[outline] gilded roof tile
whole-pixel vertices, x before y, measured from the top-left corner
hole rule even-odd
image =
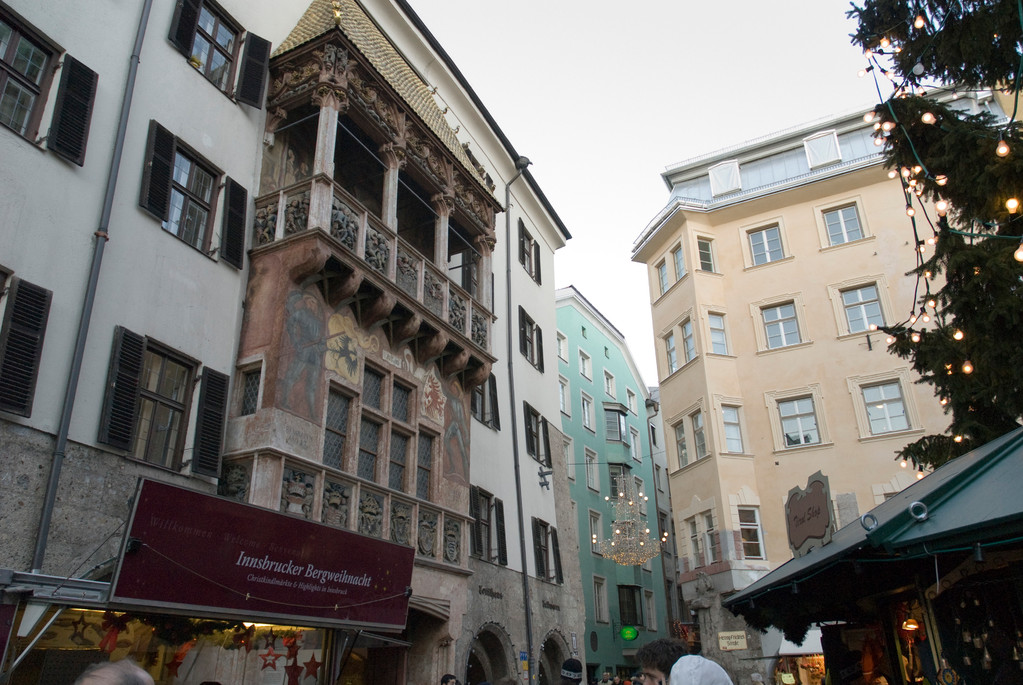
[[[338,27],[408,105],[440,139],[472,177],[486,187],[486,183],[467,155],[434,99],[431,90],[355,0],[313,0],[290,34],[272,53],[275,57],[312,40]]]

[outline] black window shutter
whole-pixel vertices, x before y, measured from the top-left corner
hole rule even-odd
[[[539,371],[544,372],[544,365],[543,342],[542,330],[539,326],[535,326],[535,332],[536,336],[534,353],[536,357],[536,365]]]
[[[497,385],[495,376],[491,373],[488,383],[489,398],[490,400],[489,405],[491,413],[491,419],[490,423],[493,428],[500,429],[500,422],[498,406],[498,400]]]
[[[498,552],[498,560],[499,564],[507,566],[508,561],[505,526],[505,522],[503,501],[495,498],[494,525],[496,529]]]
[[[474,520],[472,526],[472,553],[479,555],[484,555],[482,543],[482,532],[478,521],[480,513],[480,505],[479,490],[477,486],[470,486],[470,507],[469,514]]]
[[[238,102],[260,109],[262,108],[262,97],[268,70],[271,42],[249,32],[246,38],[236,95]]]
[[[531,519],[534,548],[534,552],[537,578],[546,578],[546,565],[541,545],[541,528],[539,520],[534,517]]]
[[[241,269],[243,263],[245,236],[245,224],[247,204],[247,190],[237,182],[229,177],[226,180],[226,192],[225,209],[221,239],[220,255],[222,259],[236,268]]]
[[[542,444],[543,453],[542,462],[549,467],[552,465],[552,458],[550,448],[550,440],[547,420],[545,418],[541,420],[542,422],[542,436],[543,446]]]
[[[542,282],[541,274],[540,251],[539,242],[534,242],[533,248],[534,280],[538,283]]]
[[[0,332],[0,409],[23,416],[30,417],[41,354],[52,295],[50,291],[20,279],[13,279],[9,295],[9,300]]]
[[[175,137],[167,130],[154,121],[151,121],[139,203],[142,207],[162,221],[167,219],[169,210],[172,174],[175,150]]]
[[[99,75],[71,56],[65,55],[52,124],[47,146],[62,157],[79,166],[83,166],[91,118]]]
[[[557,529],[552,527],[550,530],[551,536],[551,550],[553,558],[556,583],[563,584],[563,575]]]
[[[527,249],[524,234],[524,225],[521,219],[518,222],[518,236],[519,258],[520,263],[524,265],[526,264],[527,257],[526,250]]]
[[[190,56],[197,27],[201,0],[178,0],[176,13],[170,29],[169,39],[184,56]]]
[[[218,477],[220,469],[221,448],[226,420],[229,379],[227,375],[208,368],[204,368],[202,376],[193,450],[192,471],[197,474]]]
[[[145,348],[145,338],[122,327],[116,327],[115,333],[98,441],[124,450],[131,450],[134,435],[138,405],[137,399]]]
[[[527,346],[526,342],[527,338],[525,316],[524,309],[520,306],[518,309],[519,319],[519,327],[520,351],[523,355],[527,355]]]

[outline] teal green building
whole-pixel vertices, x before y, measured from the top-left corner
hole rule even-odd
[[[656,468],[652,455],[663,441],[657,433],[661,422],[652,420],[658,409],[642,379],[622,334],[572,286],[557,290],[557,346],[561,424],[566,443],[566,459],[570,488],[578,520],[581,576],[586,609],[585,635],[581,636],[580,653],[584,654],[588,681],[599,680],[603,672],[628,676],[640,670],[634,654],[641,645],[654,639],[671,636],[674,564],[669,561],[666,575],[661,538],[670,525],[664,468]],[[621,554],[623,545],[609,546],[619,520],[615,505],[619,495],[629,498],[630,490],[638,499],[627,515],[638,520],[638,535],[646,542],[641,549],[656,552],[647,562],[632,566],[619,563],[612,556]]]

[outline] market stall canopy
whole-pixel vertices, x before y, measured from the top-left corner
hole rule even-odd
[[[937,559],[955,561],[1014,543],[1019,545],[1023,529],[1023,499],[1018,495],[1023,489],[1023,427],[951,461],[836,532],[830,542],[782,565],[722,603],[734,613],[742,615],[750,626],[763,630],[773,625],[783,631],[787,639],[800,644],[811,624],[823,621],[861,621],[872,610],[873,598],[912,586],[917,573],[935,575]]]

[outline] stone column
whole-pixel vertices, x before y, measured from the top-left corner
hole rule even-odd
[[[321,85],[313,95],[313,103],[320,107],[317,130],[317,137],[312,170],[313,178],[311,188],[308,227],[313,228],[321,228],[329,232],[333,193],[334,160],[337,136],[339,114],[348,108],[347,94],[343,91],[327,85]]]

